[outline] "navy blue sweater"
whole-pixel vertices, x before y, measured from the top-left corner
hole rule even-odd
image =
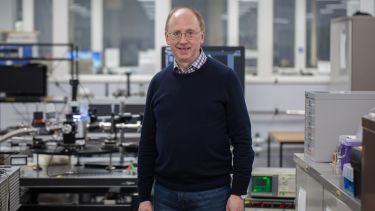
[[[176,74],[171,65],[155,75],[149,86],[147,97],[138,155],[138,185],[140,201],[150,200],[151,191],[154,180],[167,188],[178,191],[201,191],[231,185],[231,194],[241,195],[246,193],[250,179],[254,154],[252,149],[251,126],[242,90],[240,83],[233,70],[230,69],[212,58],[208,58],[204,65],[195,72],[188,74]],[[233,164],[231,150],[229,145],[233,145]],[[233,173],[232,181],[230,174]]]

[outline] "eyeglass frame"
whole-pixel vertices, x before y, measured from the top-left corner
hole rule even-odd
[[[197,31],[189,30],[185,32],[175,31],[177,32],[166,32],[167,35],[170,36],[171,39],[176,41],[181,40],[183,34],[185,35],[185,39],[190,40],[192,40],[197,37],[198,34],[202,32],[203,31]],[[176,35],[177,34],[179,35]]]

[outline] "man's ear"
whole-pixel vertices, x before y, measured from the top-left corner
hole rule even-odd
[[[168,36],[167,32],[164,33],[165,37],[165,40],[167,45],[169,46],[169,42],[168,39],[169,41]]]
[[[201,44],[203,44],[205,39],[205,32],[202,32],[202,33],[201,37],[202,35],[201,40]]]

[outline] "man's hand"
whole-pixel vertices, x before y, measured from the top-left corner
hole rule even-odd
[[[243,199],[239,196],[235,195],[231,194],[233,195],[230,195],[229,199],[228,199],[226,207],[226,211],[244,211],[244,203]]]
[[[152,206],[151,201],[144,201],[140,203],[139,206],[138,211],[153,211],[153,207]]]

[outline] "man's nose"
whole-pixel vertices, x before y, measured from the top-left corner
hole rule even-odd
[[[180,42],[187,42],[188,40],[186,36],[186,33],[182,33],[181,35]]]

